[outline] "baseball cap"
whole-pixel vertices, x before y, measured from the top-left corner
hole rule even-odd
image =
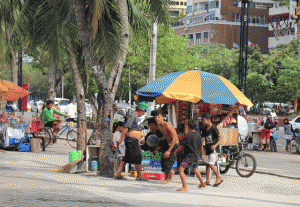
[[[144,102],[140,102],[138,106],[140,106],[138,107],[144,110],[147,111],[147,107],[148,108],[146,103]]]

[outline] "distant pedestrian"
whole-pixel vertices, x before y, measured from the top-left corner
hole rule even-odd
[[[284,137],[286,140],[286,147],[285,149],[287,153],[288,151],[288,147],[292,138],[292,135],[294,131],[293,132],[292,124],[290,124],[288,119],[286,117],[284,120]]]
[[[203,187],[207,187],[206,186],[200,173],[198,170],[198,161],[200,158],[200,153],[203,161],[205,159],[204,154],[204,150],[202,144],[202,139],[200,135],[198,134],[197,129],[197,125],[196,121],[192,120],[189,120],[188,125],[188,131],[189,131],[184,138],[182,143],[178,149],[174,152],[176,156],[176,154],[183,149],[184,149],[183,158],[180,165],[179,170],[180,177],[182,182],[182,188],[181,188],[176,191],[188,191],[186,180],[186,177],[184,171],[187,168],[192,168],[193,171],[199,180],[200,182],[199,188]]]

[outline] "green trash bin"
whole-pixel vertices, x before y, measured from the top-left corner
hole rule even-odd
[[[79,151],[69,151],[69,162],[72,162],[82,157],[82,151],[78,150]]]

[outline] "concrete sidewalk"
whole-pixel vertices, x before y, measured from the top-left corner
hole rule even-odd
[[[83,199],[87,206],[97,205],[110,206],[251,206],[256,205],[263,206],[300,206],[300,201],[299,180],[294,180],[267,175],[255,174],[249,178],[242,178],[238,176],[235,170],[230,170],[227,174],[223,176],[224,183],[217,188],[209,186],[203,189],[197,188],[199,181],[191,176],[187,176],[189,192],[178,192],[175,190],[181,187],[181,182],[178,175],[175,175],[173,181],[166,185],[161,185],[160,181],[138,182],[129,176],[127,181],[116,180],[109,178],[105,178],[92,173],[72,174],[51,172],[50,169],[60,166],[64,164],[68,163],[68,156],[64,155],[55,155],[44,153],[30,153],[8,152],[6,153],[0,153],[0,198],[6,198],[6,206],[19,206],[27,200],[29,205],[38,206],[56,206],[60,205],[71,206],[78,205]],[[13,199],[12,193],[16,193],[15,198],[19,195],[25,200]],[[210,180],[213,184],[215,178],[214,177]],[[90,199],[91,203],[87,203]]]

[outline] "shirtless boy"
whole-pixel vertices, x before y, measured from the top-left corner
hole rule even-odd
[[[158,129],[163,135],[163,136],[160,140],[160,146],[158,146],[155,150],[155,152],[157,152],[161,149],[162,153],[163,151],[163,156],[161,162],[162,168],[162,172],[166,173],[166,177],[162,184],[167,184],[172,178],[175,173],[175,172],[172,168],[176,158],[176,156],[174,153],[176,149],[180,146],[179,141],[176,130],[175,129],[171,124],[164,121],[164,117],[161,109],[156,109],[152,115],[155,116],[155,119],[158,125]],[[162,141],[167,139],[168,146],[162,145],[162,143],[167,143]]]

